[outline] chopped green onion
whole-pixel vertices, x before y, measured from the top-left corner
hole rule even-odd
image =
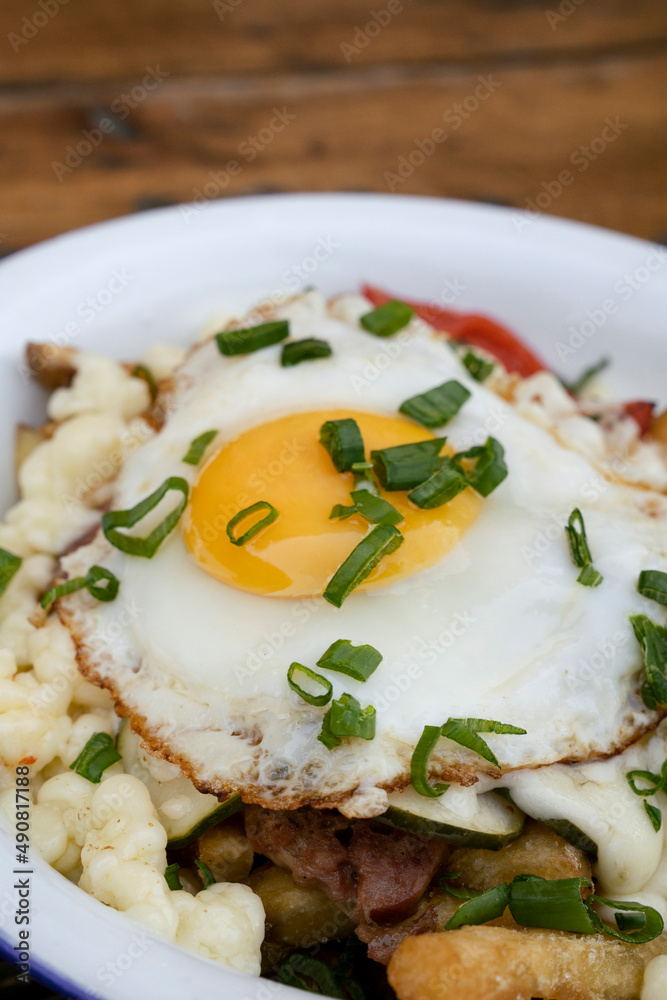
[[[276,508],[266,501],[260,501],[246,508],[238,513],[228,522],[226,531],[229,539],[235,546],[243,546],[265,528],[277,520],[279,513]],[[261,510],[268,510],[266,516],[255,523],[240,536],[234,536],[234,530],[237,525],[253,514]]]
[[[122,759],[122,755],[115,749],[113,738],[106,733],[100,732],[90,737],[82,751],[72,763],[69,768],[93,783],[99,783],[105,770]]]
[[[458,908],[445,926],[445,930],[452,930],[466,924],[475,925],[482,924],[502,916],[508,904],[510,886],[507,882],[501,884],[471,899]]]
[[[339,504],[335,504],[329,516],[329,520],[344,520],[357,513],[357,508],[354,504],[347,506]]]
[[[469,484],[483,497],[487,497],[504,481],[508,474],[508,470],[504,458],[504,448],[495,438],[489,437],[484,445],[474,447],[455,456],[455,461],[460,464],[464,461],[475,463],[472,469],[466,469],[466,476]]]
[[[55,586],[46,593],[41,602],[41,607],[46,608],[57,599],[85,588],[89,590],[90,595],[102,602],[112,602],[117,596],[120,584],[114,574],[102,567],[95,565],[90,568],[86,577],[77,577]],[[105,586],[98,585],[99,580],[107,581]]]
[[[193,465],[198,465],[202,458],[207,447],[218,434],[218,430],[209,430],[196,437],[191,443],[189,449],[181,461]]]
[[[580,510],[576,508],[572,513],[565,529],[568,539],[573,563],[582,570],[577,579],[580,584],[590,587],[598,587],[603,581],[603,576],[594,569],[583,518]]]
[[[382,559],[395,551],[404,541],[403,535],[392,525],[379,524],[374,527],[359,543],[339,567],[325,589],[323,596],[330,603],[339,608],[353,590],[363,582]]]
[[[281,356],[281,365],[285,367],[296,366],[304,361],[330,357],[332,354],[332,350],[329,344],[325,341],[315,338],[308,338],[288,343],[283,346]]]
[[[326,963],[309,955],[300,953],[293,953],[283,963],[277,973],[277,978],[281,983],[309,992],[316,992],[324,996],[339,1000],[344,996],[337,983],[333,972]],[[314,990],[301,976],[305,976],[315,984],[316,990]]]
[[[178,891],[183,889],[180,879],[180,864],[176,862],[167,866],[164,875],[166,881],[169,889],[173,891]]]
[[[627,773],[626,778],[634,794],[641,797],[649,797],[664,789],[665,785],[665,780],[664,771],[667,766],[667,760],[663,766],[663,775],[658,775],[646,770],[634,770]],[[649,787],[645,788],[639,788],[636,783],[638,780],[649,782]]]
[[[286,339],[289,334],[289,321],[281,320],[261,324],[255,327],[223,331],[215,336],[220,353],[227,356],[245,355],[278,343]]]
[[[430,757],[441,736],[441,727],[426,725],[411,757],[411,782],[414,789],[421,795],[432,798],[440,797],[448,790],[449,784],[436,783],[432,785],[428,779],[428,765]]]
[[[375,735],[376,710],[371,704],[363,709],[358,701],[348,693],[344,693],[340,698],[333,701],[323,720],[322,731],[317,738],[330,748],[339,745],[342,739],[348,737],[355,737],[371,741]]]
[[[343,673],[361,682],[367,681],[377,668],[382,660],[382,654],[372,646],[363,644],[355,646],[348,640],[340,639],[331,644],[317,662],[318,667]]]
[[[404,521],[404,517],[395,507],[379,496],[375,495],[367,490],[354,490],[351,495],[355,508],[365,519],[374,524],[396,525]]]
[[[639,578],[638,587],[639,593],[648,598],[662,605],[667,605],[667,573],[655,570],[642,571]]]
[[[597,931],[589,911],[582,901],[581,887],[590,887],[590,882],[584,878],[566,878],[549,880],[533,875],[519,875],[510,883],[509,902],[510,911],[515,921],[522,926],[561,930],[584,934],[592,934]]]
[[[445,438],[435,438],[425,441],[371,451],[371,457],[375,474],[383,488],[388,491],[409,490],[421,484],[433,474],[438,464],[438,458],[446,440]]]
[[[625,932],[640,930],[646,925],[646,914],[642,911],[636,912],[628,912],[626,913],[618,912],[614,914],[618,929]]]
[[[451,380],[424,393],[407,399],[399,408],[400,412],[408,416],[426,428],[438,428],[443,426],[457,414],[465,402],[470,398],[471,394],[465,387],[455,380]]]
[[[592,565],[584,567],[577,578],[577,581],[584,586],[594,588],[598,586],[602,583],[604,578]]]
[[[646,680],[642,688],[642,696],[646,705],[653,710],[659,705],[667,705],[667,679],[664,672],[667,667],[667,629],[655,623],[645,615],[637,615],[630,618],[636,638],[643,651]]]
[[[607,899],[597,895],[590,895],[586,901],[586,905],[590,908],[590,912],[597,929],[611,936],[627,943],[638,944],[647,943],[660,936],[664,929],[664,921],[658,911],[649,906],[634,902],[621,902]],[[603,922],[601,918],[592,908],[593,902],[598,902],[622,913],[643,913],[644,921],[640,929],[625,933],[622,924],[628,920],[627,916],[619,920],[620,913],[615,913],[618,930]]]
[[[462,362],[474,379],[480,383],[485,381],[491,374],[496,366],[493,363],[480,357],[470,350],[462,357]]]
[[[442,461],[441,467],[428,479],[411,491],[408,495],[408,499],[417,506],[423,509],[432,509],[443,505],[449,502],[467,488],[468,481],[460,466],[451,458],[445,457]]]
[[[414,315],[414,310],[406,304],[397,300],[392,300],[361,316],[360,323],[368,332],[380,337],[387,337],[394,334],[406,326]]]
[[[169,477],[160,487],[133,508],[122,511],[110,511],[102,515],[102,529],[108,541],[117,548],[131,555],[148,558],[152,558],[164,540],[176,526],[187,504],[189,489],[187,481],[179,477]],[[127,536],[116,529],[120,527],[133,527],[158,505],[164,496],[171,490],[181,492],[182,496],[178,504],[148,536],[144,538]]]
[[[581,376],[573,382],[569,383],[563,379],[560,380],[565,389],[574,396],[580,396],[591,381],[599,374],[609,366],[610,362],[609,358],[603,358],[597,363],[584,371]]]
[[[151,401],[155,401],[159,392],[157,384],[154,377],[148,368],[142,364],[137,364],[132,371],[132,376],[139,378],[146,382],[149,390]]]
[[[644,808],[656,832],[660,831],[662,823],[662,814],[659,808],[656,807],[646,801],[643,802]]]
[[[287,678],[290,688],[309,704],[315,706],[322,706],[327,704],[332,696],[333,687],[330,680],[298,662],[293,662],[288,669]],[[294,677],[298,672],[321,689],[322,693],[316,695],[302,687]]]
[[[471,750],[498,768],[499,762],[484,740],[476,734],[481,732],[500,734],[526,735],[527,730],[492,720],[469,718],[462,719],[456,718],[451,718],[441,727],[441,735]]]
[[[4,593],[9,583],[22,564],[22,558],[0,547],[0,597]]]
[[[325,448],[329,454],[337,471],[342,472],[351,471],[354,464],[365,462],[365,455],[363,439],[359,427],[352,417],[324,422],[320,430],[320,442]]]
[[[204,880],[204,889],[208,888],[217,882],[209,866],[204,862],[198,859],[195,859],[195,864],[203,876]]]

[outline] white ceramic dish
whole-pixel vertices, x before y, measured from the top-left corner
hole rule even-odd
[[[66,342],[125,358],[136,357],[156,339],[187,345],[220,310],[243,308],[275,292],[286,294],[313,283],[329,294],[355,289],[364,279],[401,295],[490,314],[507,324],[540,351],[545,361],[564,375],[574,375],[604,355],[616,361],[608,379],[618,398],[651,398],[667,403],[667,250],[642,241],[569,222],[480,205],[394,196],[325,194],[249,198],[162,210],[99,225],[53,240],[9,258],[0,265],[0,452],[4,474],[0,479],[0,506],[4,509],[14,500],[10,460],[15,421],[39,421],[43,410],[42,392],[28,381],[21,357],[26,340]],[[128,1000],[160,995],[161,1000],[195,1000],[216,995],[231,1000],[264,1000],[303,996],[301,992],[236,975],[152,936],[79,890],[38,859],[33,857],[32,972],[68,996]],[[9,836],[0,829],[0,953],[10,956],[16,943],[14,853]]]

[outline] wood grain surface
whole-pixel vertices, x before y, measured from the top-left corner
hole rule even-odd
[[[375,6],[359,0],[191,0],[2,0],[0,42],[5,50],[0,65],[0,249],[11,250],[74,227],[159,204],[266,191],[323,190],[392,191],[491,201],[571,217],[655,239],[667,234],[667,4],[653,0],[561,0],[550,5],[523,0],[380,0]]]

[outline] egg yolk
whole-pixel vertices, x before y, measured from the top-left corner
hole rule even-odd
[[[403,417],[389,417],[361,412],[329,411],[294,414],[254,428],[221,447],[198,472],[182,523],[187,547],[202,569],[225,583],[256,594],[285,597],[320,596],[336,570],[372,527],[359,513],[343,521],[328,519],[334,504],[351,505],[350,491],[354,489],[353,473],[338,473],[327,451],[319,441],[320,428],[325,421],[352,417],[359,425],[368,457],[371,450],[424,441],[434,436]],[[469,488],[447,504],[431,510],[419,509],[408,500],[406,490],[381,493],[405,518],[397,527],[404,537],[403,545],[379,563],[358,589],[374,589],[437,563],[454,546],[477,517],[483,501]],[[279,517],[242,546],[231,543],[226,530],[232,516],[263,499],[279,511]],[[236,538],[267,514],[264,509],[236,526]],[[445,446],[442,453],[453,453]]]

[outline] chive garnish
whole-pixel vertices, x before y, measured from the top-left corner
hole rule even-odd
[[[281,365],[284,367],[294,366],[305,361],[330,357],[332,354],[332,350],[329,344],[325,341],[315,338],[308,338],[288,343],[283,346],[281,356]]]
[[[643,802],[644,808],[656,832],[660,831],[662,823],[662,815],[660,809],[653,805],[645,801]]]
[[[0,597],[4,593],[9,583],[22,564],[22,558],[2,548],[0,548]]]
[[[373,647],[366,644],[354,645],[348,640],[340,639],[331,644],[317,662],[318,667],[343,673],[361,682],[365,682],[376,670],[383,658],[381,653]]]
[[[493,363],[480,357],[470,350],[462,357],[462,362],[472,377],[477,381],[481,383],[485,381],[491,374],[496,366]]]
[[[277,973],[277,979],[284,984],[307,992],[318,993],[326,997],[336,998],[340,999],[343,995],[337,983],[334,973],[326,963],[310,955],[301,953],[292,953],[282,964]],[[313,989],[301,976],[305,976],[312,981],[317,989]]]
[[[583,898],[581,892],[582,888],[591,888],[591,883],[585,878],[556,879],[550,880],[531,874],[520,874],[513,879],[472,898],[458,909],[445,926],[445,930],[453,930],[466,924],[477,925],[501,917],[508,905],[514,921],[522,926],[559,930],[590,935],[602,932],[628,943],[641,944],[652,940],[662,933],[665,925],[661,916],[653,907],[633,902],[620,902],[593,895]],[[618,930],[606,924],[592,907],[597,902],[614,909]]]
[[[175,891],[182,890],[182,885],[180,879],[180,863],[174,862],[165,869],[164,877],[170,890]]]
[[[471,394],[465,387],[455,380],[451,380],[424,393],[407,399],[399,408],[400,412],[408,416],[426,428],[438,428],[443,426],[457,414],[466,401],[470,398]]]
[[[322,729],[317,738],[330,750],[340,745],[343,738],[350,737],[355,737],[370,741],[375,737],[375,728],[376,712],[374,707],[370,705],[363,709],[358,701],[350,693],[344,693],[340,698],[333,701],[322,722]]]
[[[199,859],[195,859],[195,864],[201,873],[204,879],[204,889],[208,888],[217,882],[209,866],[204,862]]]
[[[486,498],[504,481],[508,474],[508,470],[504,458],[504,448],[495,438],[489,437],[484,445],[474,447],[464,452],[455,454],[454,460],[464,468],[468,484],[474,488],[482,497]]]
[[[293,662],[288,669],[287,678],[290,688],[309,704],[315,706],[322,706],[328,704],[332,696],[333,688],[331,682],[324,676],[297,662]],[[319,687],[322,693],[316,694],[304,688],[294,676],[300,673],[309,681]]]
[[[568,538],[572,559],[575,565],[582,570],[577,579],[583,586],[596,587],[603,581],[603,577],[592,566],[592,557],[588,543],[584,521],[580,510],[576,508],[571,514],[565,530]]]
[[[48,591],[42,599],[41,604],[42,608],[48,608],[55,600],[85,588],[96,599],[103,602],[113,601],[117,596],[120,584],[114,574],[106,568],[94,565],[89,570],[85,577],[76,577],[55,586]],[[105,585],[98,585],[101,580],[106,581]]]
[[[275,507],[266,501],[259,501],[237,513],[228,523],[226,529],[229,540],[236,546],[243,546],[265,528],[277,520],[279,513]],[[234,529],[247,518],[260,510],[268,510],[266,516],[256,522],[240,536],[235,536]]]
[[[439,783],[431,784],[428,779],[428,765],[429,759],[441,735],[441,727],[426,725],[411,758],[411,782],[414,789],[423,796],[433,798],[442,796],[449,789],[449,784],[443,784]]]
[[[72,763],[69,768],[93,783],[99,783],[105,770],[122,759],[122,755],[116,750],[113,738],[106,733],[100,732],[90,737],[82,751]]]
[[[202,458],[207,447],[218,434],[218,430],[209,430],[196,437],[191,443],[187,452],[181,461],[193,465],[198,465]]]
[[[380,337],[387,337],[394,334],[406,326],[414,315],[414,310],[406,304],[398,300],[392,300],[361,316],[360,323],[368,332]]]
[[[580,377],[573,382],[569,383],[563,379],[560,379],[562,385],[574,396],[580,396],[591,381],[599,374],[609,366],[610,362],[609,358],[602,358],[599,362],[585,370]]]
[[[324,422],[320,430],[320,442],[328,452],[337,471],[342,473],[352,470],[353,465],[365,462],[365,457],[363,439],[359,428],[355,420],[350,418]]]
[[[139,378],[146,382],[149,389],[150,396],[152,403],[156,400],[159,390],[154,377],[148,368],[142,364],[136,364],[132,372],[132,376]]]
[[[642,697],[645,703],[651,710],[655,710],[658,705],[667,705],[667,679],[664,672],[667,667],[667,628],[660,626],[644,615],[637,615],[630,618],[636,638],[643,651],[645,674],[645,681],[642,687]]]
[[[440,506],[450,501],[468,487],[468,481],[463,471],[456,461],[447,457],[442,460],[442,465],[431,477],[414,489],[408,495],[408,499],[421,509],[432,509]]]
[[[433,474],[437,466],[439,455],[445,443],[446,438],[436,438],[425,441],[371,451],[371,457],[375,474],[383,488],[388,491],[409,490],[421,484]]]
[[[354,504],[347,506],[339,504],[335,504],[329,516],[329,520],[345,520],[357,512],[357,508]]]
[[[189,489],[187,481],[180,477],[169,477],[160,487],[133,508],[126,510],[106,512],[102,517],[102,529],[108,541],[117,548],[131,555],[148,558],[152,558],[164,540],[176,526],[187,504]],[[131,528],[155,508],[165,495],[171,491],[177,491],[183,494],[177,505],[146,538],[134,537],[121,533],[117,528],[124,527]]]
[[[356,511],[372,524],[396,525],[404,521],[404,517],[396,508],[381,497],[376,495],[365,489],[352,491],[351,495]]]
[[[664,791],[667,787],[667,760],[663,765],[661,774],[655,774],[647,770],[633,770],[626,773],[626,778],[631,789],[635,795],[642,797],[647,797],[655,795],[660,791]],[[648,782],[648,787],[641,788],[637,785],[637,781]]]
[[[223,331],[215,336],[220,353],[227,356],[245,355],[275,344],[281,342],[289,336],[289,321],[281,320],[264,323],[254,327]]]
[[[403,536],[394,525],[379,524],[374,527],[359,543],[339,567],[325,589],[323,597],[338,609],[354,589],[361,584],[382,559],[395,551],[403,543]]]
[[[638,590],[640,594],[662,605],[667,605],[667,573],[656,570],[647,570],[641,572],[638,584]]]
[[[524,729],[492,720],[469,718],[463,719],[451,718],[442,726],[441,735],[471,750],[498,768],[499,762],[487,744],[478,734],[482,732],[487,733],[521,735],[526,735],[527,731]]]

